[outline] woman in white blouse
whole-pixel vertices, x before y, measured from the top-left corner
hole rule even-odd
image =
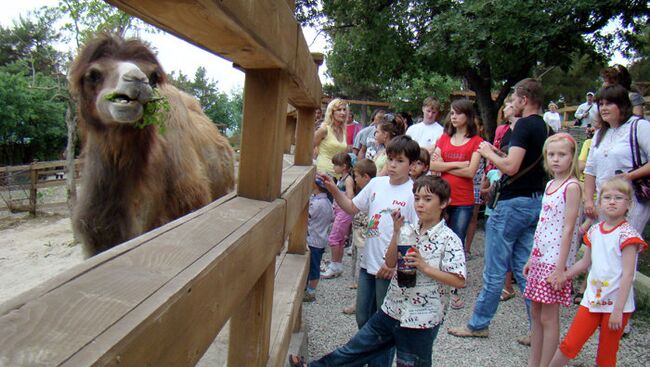
[[[544,121],[556,132],[560,131],[561,125],[561,119],[559,113],[557,112],[558,106],[552,102],[548,105],[549,111],[545,112],[543,116]]]
[[[602,126],[596,133],[586,163],[584,189],[585,200],[584,207],[585,213],[592,218],[596,219],[599,215],[594,203],[594,193],[599,191],[601,183],[612,176],[620,175],[631,181],[640,178],[650,176],[650,165],[647,160],[650,152],[650,122],[632,114],[632,105],[628,96],[628,91],[620,85],[609,85],[602,88],[596,96],[596,101],[602,121]],[[640,202],[634,196],[634,202],[628,217],[629,222],[639,233],[643,233],[645,225],[650,217],[650,201]],[[637,118],[637,135],[638,143],[641,153],[641,161],[645,164],[634,170],[630,143],[630,126]]]

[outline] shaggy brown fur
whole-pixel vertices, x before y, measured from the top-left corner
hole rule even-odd
[[[70,76],[71,91],[77,100],[79,108],[78,115],[83,144],[82,156],[84,160],[80,195],[73,214],[74,229],[83,243],[86,255],[92,256],[201,207],[232,190],[234,186],[234,157],[230,145],[204,113],[196,100],[167,83],[167,78],[153,53],[140,40],[124,40],[115,36],[103,35],[89,42],[80,52],[71,69]],[[100,94],[112,89],[122,75],[118,73],[120,61],[127,61],[138,66],[147,78],[143,83],[159,88],[160,94],[167,98],[171,106],[164,135],[160,134],[154,125],[139,129],[132,124],[109,121],[100,111],[98,104],[106,100]]]

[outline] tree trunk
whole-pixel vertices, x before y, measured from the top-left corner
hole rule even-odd
[[[489,79],[482,78],[473,70],[466,73],[466,79],[471,90],[475,92],[480,115],[484,125],[487,138],[492,142],[497,124],[497,116],[499,105],[492,99],[491,92],[492,81]]]

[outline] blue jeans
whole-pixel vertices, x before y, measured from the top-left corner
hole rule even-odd
[[[310,253],[310,267],[308,277],[308,281],[313,280],[320,279],[320,266],[323,254],[325,249],[323,248],[319,248],[308,246]]]
[[[379,309],[371,318],[347,343],[316,361],[309,363],[311,367],[329,366],[343,367],[362,366],[367,363],[371,362],[384,354],[394,346],[397,350],[397,366],[428,367],[432,365],[432,346],[438,332],[440,324],[433,328],[425,329],[412,329],[400,327],[400,322],[392,318]],[[380,366],[387,367],[392,366],[392,362]]]
[[[468,227],[472,217],[473,213],[474,205],[453,206],[449,205],[446,210],[448,215],[448,220],[447,225],[460,239],[463,245],[466,237]]]
[[[356,319],[359,329],[362,329],[364,326],[380,309],[390,284],[390,280],[378,279],[373,275],[368,273],[366,269],[360,268],[358,280],[357,296],[356,301]],[[368,367],[372,367],[391,366],[395,351],[394,348],[389,348],[386,352],[378,356],[375,360],[368,363]]]
[[[498,202],[496,207],[486,223],[486,230],[483,279],[483,285],[474,307],[473,314],[468,324],[470,330],[480,330],[488,327],[498,307],[505,279],[505,275],[511,264],[513,274],[522,293],[526,285],[526,280],[523,276],[523,269],[528,259],[533,246],[534,234],[541,208],[541,194],[533,197],[516,197]],[[528,316],[530,323],[530,301],[525,299]]]

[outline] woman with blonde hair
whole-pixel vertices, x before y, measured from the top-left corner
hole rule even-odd
[[[561,119],[559,113],[557,112],[558,106],[554,102],[550,102],[548,106],[549,110],[543,114],[543,118],[546,123],[552,128],[554,132],[558,132],[561,127]]]
[[[324,120],[320,127],[316,130],[314,137],[314,146],[317,150],[316,165],[318,171],[333,176],[337,176],[333,167],[332,158],[338,153],[347,151],[346,131],[345,124],[348,112],[348,105],[344,100],[336,98],[332,100],[328,105],[325,114]]]

